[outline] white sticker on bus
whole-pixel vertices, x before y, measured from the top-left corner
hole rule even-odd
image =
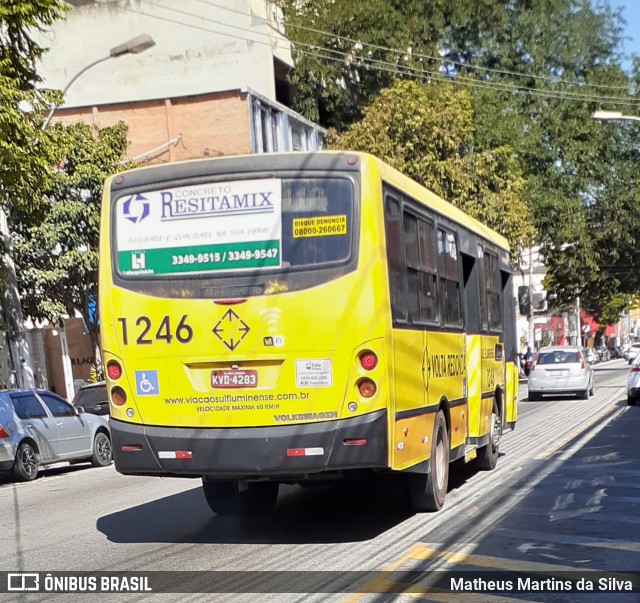
[[[332,367],[331,360],[327,359],[304,359],[302,360],[296,360],[296,383],[297,387],[327,387],[332,385]]]

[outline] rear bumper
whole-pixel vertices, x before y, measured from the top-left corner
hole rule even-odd
[[[388,467],[387,436],[387,412],[383,410],[350,419],[286,426],[235,428],[172,428],[136,425],[112,419],[110,423],[116,469],[123,474],[180,476],[184,477],[206,475],[213,478],[303,477],[309,474],[352,469],[383,468]],[[366,439],[365,445],[345,445],[344,441],[351,439]],[[287,456],[289,449],[301,450],[300,456]],[[141,449],[127,452],[122,450],[123,445]],[[171,455],[183,457],[171,459]]]
[[[553,393],[557,394],[566,393],[574,393],[583,391],[589,388],[589,382],[588,378],[572,379],[567,379],[560,382],[553,382],[552,380],[544,379],[532,379],[530,378],[528,383],[529,391],[541,394],[548,393]]]

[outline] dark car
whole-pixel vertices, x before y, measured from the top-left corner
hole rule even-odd
[[[84,412],[108,417],[109,413],[109,404],[107,396],[107,391],[106,382],[103,381],[92,384],[88,384],[81,387],[74,398],[72,403],[74,406],[83,408]]]

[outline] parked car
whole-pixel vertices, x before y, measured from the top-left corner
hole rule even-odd
[[[629,364],[632,364],[635,359],[640,353],[640,343],[633,343],[627,352],[627,359]]]
[[[107,394],[107,389],[105,380],[97,383],[83,385],[76,394],[72,402],[73,406],[83,408],[84,412],[103,416],[108,419],[109,415],[109,404]]]
[[[586,357],[586,352],[580,347],[546,347],[539,350],[535,358],[528,380],[529,390],[529,400],[537,400],[546,394],[577,394],[581,399],[585,399],[594,394],[594,372]]]
[[[598,356],[597,354],[593,348],[588,348],[585,350],[585,354],[587,361],[591,364],[596,364],[599,360]]]
[[[15,478],[20,481],[29,481],[37,478],[39,467],[63,461],[77,462],[84,461],[90,462],[95,466],[108,466],[112,459],[112,448],[109,424],[106,418],[84,412],[83,408],[73,406],[52,392],[41,390],[0,391],[0,471],[12,471]]]
[[[610,358],[613,359],[618,359],[623,357],[623,353],[621,347],[615,345],[609,348]]]
[[[638,400],[640,400],[640,354],[638,354],[632,364],[631,367],[628,378],[628,384],[627,405],[635,405]]]

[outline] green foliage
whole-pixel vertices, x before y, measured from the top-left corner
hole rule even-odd
[[[343,132],[356,141],[360,146],[395,162],[396,166],[466,208],[473,202],[472,174],[492,185],[480,185],[482,202],[471,213],[494,224],[502,201],[507,209],[522,208],[513,198],[526,202],[548,270],[546,286],[561,306],[570,306],[578,293],[588,311],[607,316],[617,297],[640,292],[640,214],[640,183],[638,179],[638,124],[600,123],[590,118],[594,110],[604,108],[640,115],[640,57],[633,60],[631,74],[623,71],[620,42],[624,24],[618,11],[605,2],[586,0],[460,0],[454,3],[443,0],[373,0],[366,4],[340,0],[282,0],[287,35],[294,43],[296,107],[309,117]],[[468,92],[458,116],[443,98],[431,98],[432,110],[453,128],[470,102],[473,119],[464,126],[473,133],[471,143],[463,130],[457,130],[463,145],[459,150],[447,146],[447,131],[438,132],[445,154],[426,153],[429,170],[411,157],[413,143],[419,157],[426,142],[411,143],[411,132],[397,125],[402,118],[412,125],[429,110],[411,103],[412,110],[377,116],[368,111],[364,121],[377,125],[352,130],[376,96],[399,79],[436,82],[446,78]],[[513,241],[524,241],[527,235],[518,229],[519,219],[509,219],[498,228]],[[506,173],[519,183],[513,190],[499,175]],[[491,200],[493,189],[501,192]]]
[[[90,330],[97,333],[97,322],[89,323],[89,304],[97,299],[97,278],[100,210],[103,182],[107,176],[121,169],[119,163],[127,147],[127,129],[123,123],[100,130],[95,136],[90,126],[79,123],[67,127],[55,126],[60,143],[61,156],[58,163],[59,167],[43,196],[37,216],[16,210],[10,214],[15,264],[24,312],[36,319],[46,319],[54,323],[65,314],[73,316],[76,309],[81,312]]]
[[[99,375],[97,366],[94,364],[91,365],[89,377],[87,383],[92,384],[97,383],[98,381],[98,377]]]
[[[43,30],[64,14],[67,6],[63,0],[1,0],[0,5],[0,176],[1,204],[19,207],[22,211],[29,212],[37,208],[38,196],[34,198],[33,191],[48,186],[51,175],[50,167],[56,154],[55,137],[40,131],[46,109],[54,99],[59,99],[59,95],[36,87],[40,80],[36,71],[37,64],[44,51],[31,37],[34,30]]]
[[[409,81],[397,81],[391,88],[384,90],[364,112],[363,119],[350,127],[332,143],[337,148],[365,151],[375,155],[504,235],[516,253],[531,241],[534,233],[529,214],[522,197],[525,182],[520,175],[520,168],[512,150],[505,146],[480,152],[474,151],[473,112],[469,93],[442,83],[421,84]]]

